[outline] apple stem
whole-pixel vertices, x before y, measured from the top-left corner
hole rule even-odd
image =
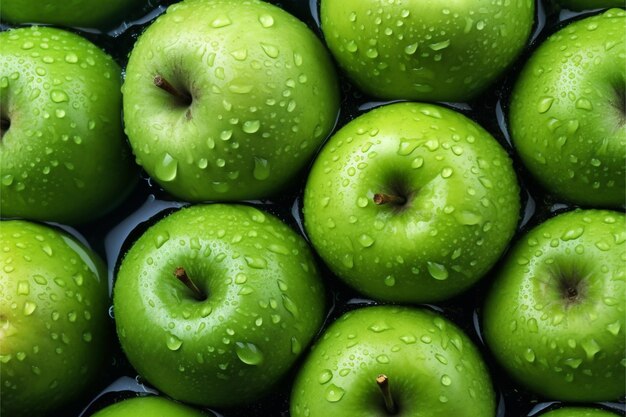
[[[378,205],[388,204],[390,203],[396,205],[402,205],[406,203],[406,198],[402,197],[403,196],[392,195],[381,193],[376,193],[373,198],[374,203]]]
[[[156,75],[153,80],[154,85],[158,87],[177,98],[190,105],[192,98],[186,93],[181,92],[178,90],[170,83],[164,78],[160,75]]]
[[[195,284],[189,277],[183,267],[177,267],[174,272],[174,275],[191,290],[197,300],[202,301],[206,298],[203,293]]]
[[[397,409],[389,388],[389,379],[386,375],[382,374],[376,378],[376,382],[383,396],[384,401],[386,409],[389,414],[397,414]]]

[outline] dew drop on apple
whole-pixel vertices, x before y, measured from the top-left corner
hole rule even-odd
[[[369,330],[375,333],[380,333],[391,329],[391,328],[387,323],[383,321],[379,321],[379,322],[374,323],[368,327]]]
[[[384,278],[384,283],[387,287],[391,287],[395,286],[396,282],[395,277],[394,277],[391,275],[388,276]]]
[[[167,152],[165,152],[157,164],[155,168],[155,175],[157,179],[166,182],[172,181],[176,178],[177,174],[178,165],[178,161]]]
[[[159,248],[163,246],[170,238],[170,236],[168,232],[166,230],[166,232],[158,234],[155,239],[155,244],[156,248]]]
[[[61,90],[56,89],[51,91],[51,98],[53,102],[58,103],[65,102],[69,100],[69,98],[67,94]]]
[[[254,162],[253,177],[258,180],[262,181],[267,179],[270,175],[271,169],[269,161],[265,158],[255,157]]]
[[[536,357],[535,353],[532,348],[527,348],[524,353],[523,355],[525,360],[530,363],[532,363],[535,361]]]
[[[24,304],[23,310],[23,314],[26,316],[32,315],[35,310],[36,310],[37,306],[36,304],[30,301],[26,301]]]
[[[370,236],[366,234],[362,234],[358,239],[359,243],[364,247],[370,247],[374,244],[375,240]]]
[[[264,14],[260,16],[259,17],[259,21],[264,28],[269,28],[273,26],[274,24],[274,20],[272,16],[268,14]]]
[[[440,381],[443,386],[449,386],[452,384],[452,380],[450,376],[445,374],[441,377]]]
[[[282,294],[283,303],[283,307],[295,318],[299,318],[299,311],[296,305],[286,294]]]
[[[260,365],[264,360],[263,354],[255,344],[248,342],[235,342],[235,351],[237,356],[244,364],[251,365]]]
[[[214,28],[220,28],[228,26],[232,24],[232,21],[226,16],[220,16],[215,19],[211,22],[211,26]]]
[[[427,261],[427,268],[429,273],[433,278],[437,280],[442,281],[447,279],[449,275],[447,268],[443,265],[435,262]]]
[[[345,393],[344,389],[341,388],[333,384],[332,384],[327,387],[326,392],[326,400],[330,402],[336,402],[340,401],[343,397]]]
[[[301,344],[295,336],[294,336],[292,337],[291,338],[291,352],[296,355],[300,353],[302,349],[302,348]]]
[[[6,186],[9,186],[13,184],[14,179],[13,175],[9,174],[2,176],[2,184]]]
[[[180,339],[176,336],[172,334],[168,334],[167,338],[166,343],[167,348],[172,351],[176,351],[180,349],[183,343],[181,339]]]
[[[381,364],[388,364],[390,361],[389,357],[387,355],[381,354],[376,357],[376,361]]]

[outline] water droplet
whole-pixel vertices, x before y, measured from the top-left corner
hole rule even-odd
[[[445,280],[447,279],[449,275],[448,271],[444,265],[434,262],[427,261],[427,268],[429,272],[429,273],[434,279],[439,280]]]
[[[294,317],[298,319],[299,313],[298,309],[296,305],[286,294],[282,294],[283,304],[284,308]]]
[[[260,16],[259,17],[259,21],[264,28],[268,28],[274,25],[274,20],[272,16],[270,15],[264,14]]]
[[[255,344],[247,342],[236,342],[235,351],[238,357],[244,364],[251,365],[260,365],[263,361],[263,354]]]
[[[20,281],[18,284],[17,290],[17,294],[20,295],[27,295],[30,293],[30,289],[29,282],[27,281]]]
[[[362,234],[358,239],[359,243],[364,247],[369,247],[373,245],[374,243],[374,239],[370,236],[366,234]]]
[[[29,316],[30,315],[36,310],[37,306],[35,303],[28,301],[27,300],[24,304],[23,313],[25,316]]]
[[[245,256],[245,260],[248,266],[255,269],[263,269],[267,267],[267,263],[263,258],[257,257],[251,257]]]
[[[587,110],[591,110],[594,108],[593,107],[592,103],[588,100],[584,98],[580,98],[576,101],[575,106],[578,109]]]
[[[255,157],[254,160],[254,164],[253,177],[256,179],[261,181],[269,178],[271,170],[270,169],[270,165],[269,161],[263,158]]]
[[[385,277],[384,282],[385,285],[389,287],[391,287],[395,286],[396,282],[395,278],[393,276],[389,275],[390,276]]]
[[[183,343],[181,339],[180,340],[177,336],[170,334],[169,333],[166,341],[166,345],[168,349],[172,351],[176,351],[180,349]]]
[[[14,180],[14,179],[13,175],[9,174],[7,174],[2,177],[2,184],[6,186],[11,186]]]
[[[441,384],[445,386],[450,386],[452,382],[452,380],[450,376],[444,374],[441,378]]]
[[[68,95],[64,92],[56,89],[51,91],[51,98],[53,102],[58,103],[65,102],[69,100],[69,99]]]
[[[167,152],[165,152],[162,157],[160,161],[155,168],[155,175],[157,179],[165,182],[169,182],[175,179],[177,175],[178,161],[174,158]]]
[[[539,100],[538,104],[537,109],[540,114],[546,113],[551,107],[554,101],[554,97],[543,97]]]
[[[384,364],[386,364],[390,362],[389,358],[387,355],[381,354],[376,357],[376,361],[379,363]]]
[[[163,233],[158,234],[156,238],[155,239],[155,245],[157,249],[159,248],[170,239],[170,236],[168,232],[166,231]]]
[[[595,356],[601,349],[598,343],[593,339],[585,339],[581,344],[581,345],[587,356],[588,361],[589,360],[593,360]]]
[[[248,121],[244,122],[242,129],[245,132],[250,134],[254,133],[258,131],[260,127],[260,121],[258,120],[251,120],[253,121]]]
[[[532,348],[527,348],[524,353],[523,355],[525,360],[530,363],[532,363],[535,361],[536,355],[535,357],[535,353]]]
[[[276,46],[269,44],[261,42],[261,46],[266,55],[271,58],[277,58],[279,54],[279,50]]]
[[[333,376],[333,374],[331,370],[327,369],[324,369],[320,374],[318,378],[318,382],[321,384],[325,384],[331,380]]]
[[[538,331],[538,324],[536,319],[534,318],[528,319],[527,326],[530,332],[535,333],[539,332]]]
[[[302,348],[302,347],[300,343],[295,336],[293,337],[291,337],[291,349],[292,353],[297,355],[298,354],[301,352]]]
[[[474,225],[479,224],[482,220],[481,216],[475,213],[465,210],[455,213],[455,217],[460,224],[465,225]]]
[[[326,400],[330,402],[336,402],[340,401],[343,397],[345,393],[345,391],[341,388],[333,384],[329,385],[326,391]]]
[[[211,21],[211,26],[214,28],[220,28],[228,26],[232,24],[232,21],[226,16],[221,16]]]
[[[68,63],[77,63],[78,61],[78,56],[74,53],[71,52],[67,54],[66,53],[65,60]]]
[[[430,49],[437,51],[447,48],[450,44],[450,40],[446,40],[439,42],[429,45]]]

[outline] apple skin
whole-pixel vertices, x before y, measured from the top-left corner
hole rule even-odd
[[[565,407],[542,414],[541,413],[540,417],[615,417],[618,415],[616,414],[605,410],[589,408]]]
[[[339,107],[339,87],[330,58],[322,43],[302,22],[275,6],[259,1],[218,0],[214,1],[186,1],[173,5],[144,32],[132,51],[123,88],[126,130],[138,162],[167,192],[186,201],[224,200],[248,200],[268,197],[286,185],[304,168],[334,126]],[[159,74],[176,88],[192,97],[190,105],[155,86],[154,79]]]
[[[597,210],[584,210],[562,214],[539,225],[522,238],[507,257],[486,300],[483,316],[485,341],[507,372],[521,384],[549,399],[572,401],[611,401],[623,397],[625,388],[624,364],[625,340],[624,336],[626,295],[625,290],[626,272],[623,266],[626,259],[626,233],[623,213]]]
[[[2,249],[0,253],[0,364],[1,394],[0,414],[10,416],[41,416],[75,400],[86,391],[99,375],[107,358],[111,331],[108,314],[109,300],[106,268],[99,257],[70,236],[49,227],[21,220],[7,220],[0,223],[0,238]]]
[[[134,243],[122,262],[114,289],[114,309],[118,334],[123,349],[134,368],[152,384],[172,398],[192,404],[215,407],[240,405],[258,398],[269,391],[288,370],[321,326],[325,313],[325,294],[311,252],[302,238],[276,218],[252,207],[235,205],[208,205],[182,209],[155,224]],[[199,302],[190,290],[173,275],[176,267],[183,267],[190,277],[208,298]]]
[[[570,202],[596,207],[622,207],[626,198],[625,166],[626,162],[626,132],[623,91],[626,85],[626,44],[611,39],[621,39],[626,23],[626,11],[619,9],[611,9],[601,14],[574,22],[549,37],[530,57],[519,76],[512,94],[510,112],[510,124],[513,143],[527,168],[547,190]]]
[[[208,414],[192,408],[161,397],[150,396],[127,399],[109,406],[92,415],[92,417],[137,417],[141,416],[150,417],[203,417],[214,416],[214,413]]]
[[[499,258],[515,231],[520,209],[519,189],[510,158],[497,142],[480,126],[458,113],[435,105],[412,103],[399,103],[378,108],[353,120],[334,135],[325,146],[314,163],[305,189],[303,210],[306,229],[314,248],[336,275],[358,291],[378,300],[417,303],[443,300],[464,291],[484,275]],[[375,193],[398,194],[409,199],[406,205],[377,205],[372,201]]]
[[[28,0],[3,0],[0,15],[3,21],[9,22],[14,24],[35,23],[51,24],[61,26],[86,27],[100,27],[109,25],[134,7],[147,3],[147,0],[108,0],[104,2],[97,0],[76,0],[72,1],[42,0],[35,2]]]
[[[478,0],[446,1],[403,0],[381,4],[380,0],[321,0],[321,25],[328,46],[342,68],[361,90],[373,96],[388,99],[406,99],[424,101],[467,101],[483,91],[502,74],[524,48],[534,21],[534,0],[523,0],[512,2],[486,2]]]
[[[451,322],[428,310],[386,306],[357,309],[345,314],[333,323],[313,347],[297,375],[292,391],[290,409],[292,417],[352,416],[375,417],[387,415],[382,395],[376,383],[377,376],[383,374],[388,377],[390,390],[398,409],[397,417],[482,417],[495,416],[495,396],[488,371],[478,351],[469,338]]]
[[[74,224],[93,220],[109,211],[123,200],[136,182],[136,170],[124,137],[121,120],[121,76],[119,67],[112,58],[86,39],[66,31],[45,27],[27,27],[0,33],[0,93],[2,120],[10,120],[10,127],[2,133],[0,152],[0,203],[3,217],[14,217]]]
[[[576,11],[581,11],[583,10],[594,9],[616,7],[624,7],[624,0],[555,0],[557,4],[565,8]]]

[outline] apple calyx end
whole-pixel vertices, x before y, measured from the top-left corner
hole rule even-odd
[[[379,205],[390,204],[400,206],[406,204],[407,200],[406,198],[401,196],[389,194],[381,193],[376,193],[373,198],[374,204]]]
[[[207,297],[197,286],[189,277],[183,267],[177,267],[174,272],[175,277],[189,288],[193,294],[195,299],[199,301],[204,301]]]
[[[389,378],[385,374],[381,374],[376,377],[376,382],[380,390],[384,400],[386,410],[389,415],[393,415],[397,414],[397,408],[390,391],[389,384]]]
[[[174,97],[183,105],[187,106],[191,105],[193,98],[186,92],[182,92],[177,89],[168,81],[164,77],[160,75],[154,75],[153,82],[155,86],[163,90]],[[188,120],[191,113],[188,111]]]

